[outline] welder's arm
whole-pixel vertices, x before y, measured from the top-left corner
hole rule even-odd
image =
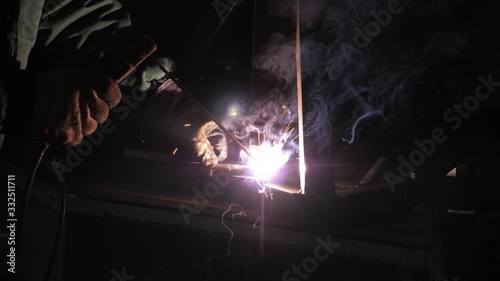
[[[2,122],[1,133],[22,136],[38,140],[42,139],[63,144],[76,145],[82,141],[84,135],[90,134],[96,130],[98,124],[107,119],[109,108],[114,106],[121,100],[121,93],[116,83],[111,79],[91,73],[81,68],[62,68],[40,73],[34,73],[16,69],[18,65],[14,59],[11,67],[6,72],[2,71],[0,82],[1,89],[0,94],[2,107],[6,107],[6,116]],[[48,129],[44,136],[44,128]],[[2,60],[3,63],[10,60]]]

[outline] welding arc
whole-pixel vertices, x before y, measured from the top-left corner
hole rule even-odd
[[[251,152],[226,128],[222,124],[217,118],[200,103],[182,83],[179,78],[173,76],[171,72],[169,72],[155,57],[151,56],[149,58],[167,75],[166,79],[171,79],[194,103],[206,116],[217,124],[219,128],[237,144],[249,157],[253,159]]]

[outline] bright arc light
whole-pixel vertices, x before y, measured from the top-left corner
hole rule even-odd
[[[283,150],[283,143],[279,143],[273,146],[269,144],[264,144],[260,146],[251,145],[249,149],[252,155],[252,158],[248,158],[247,166],[252,170],[254,177],[258,180],[270,180],[278,171],[283,165],[287,163],[291,155],[291,152]]]
[[[242,102],[232,101],[228,104],[226,113],[227,117],[232,118],[237,117],[243,114],[244,114],[244,110],[241,103]]]
[[[231,117],[236,117],[238,114],[238,110],[235,106],[231,106],[228,111],[228,115]]]

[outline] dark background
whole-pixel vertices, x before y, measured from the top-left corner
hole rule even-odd
[[[497,90],[457,131],[449,130],[449,124],[443,124],[442,113],[474,92],[479,74],[486,78],[491,73],[494,81],[500,80],[499,61],[498,11],[492,2],[454,1],[414,1],[418,7],[440,8],[440,2],[450,6],[447,13],[424,17],[410,16],[394,25],[374,43],[382,61],[379,66],[392,62],[396,65],[401,62],[394,59],[409,50],[398,46],[419,45],[424,46],[436,30],[448,26],[464,31],[470,36],[464,51],[459,57],[444,56],[432,62],[424,73],[410,81],[402,96],[405,106],[390,112],[391,122],[384,123],[377,120],[361,121],[358,137],[353,145],[347,145],[342,139],[354,121],[353,106],[349,101],[339,104],[333,117],[337,122],[332,133],[334,156],[328,166],[310,170],[315,184],[329,195],[311,195],[304,197],[283,195],[284,200],[276,200],[273,226],[313,233],[317,230],[334,235],[415,249],[429,236],[441,241],[449,262],[448,281],[458,274],[465,280],[498,280],[498,187],[497,181],[499,153],[498,138],[499,126]],[[160,48],[155,56],[166,56],[175,60],[178,66],[178,75],[193,90],[193,94],[215,115],[222,116],[228,100],[236,96],[249,103],[267,94],[279,82],[265,79],[261,73],[252,67],[252,59],[268,41],[271,33],[279,31],[292,38],[295,26],[287,19],[270,16],[266,13],[266,1],[244,0],[218,29],[220,21],[210,1],[123,0],[123,4],[131,13],[133,25],[141,32],[154,38]],[[172,280],[200,280],[206,276],[207,257],[224,251],[229,235],[212,235],[209,228],[190,231],[175,226],[165,227],[134,220],[133,212],[115,218],[90,203],[81,209],[90,210],[88,214],[71,213],[68,226],[70,237],[63,259],[70,257],[61,266],[64,272],[78,281],[93,278],[112,278],[109,271],[126,265],[129,272],[137,272],[152,279],[162,277]],[[117,139],[128,144],[140,142],[137,134],[131,134],[126,119],[114,135],[106,136],[106,140],[69,177],[70,186],[77,198],[108,202],[179,214],[175,204],[170,210],[162,203],[193,199],[191,182],[203,181],[201,169],[175,163],[161,164],[157,162],[123,157],[123,148],[112,143]],[[279,245],[266,245],[266,256],[258,252],[259,242],[236,237],[233,245],[234,257],[214,262],[213,279],[227,280],[279,280],[283,271],[302,261],[310,252]],[[361,189],[344,189],[350,196],[340,197],[330,194],[334,175],[337,182],[357,183],[380,155],[386,157],[391,171],[397,173],[398,155],[406,156],[415,149],[414,140],[428,138],[435,127],[445,127],[450,138],[417,170],[418,180],[408,180],[393,193],[386,186],[365,192]],[[331,257],[310,280],[429,280],[429,272],[357,259],[354,251],[351,258]],[[462,179],[444,179],[444,174],[457,165],[469,161],[484,161],[488,164],[473,166]],[[476,208],[484,218],[450,217],[445,210],[450,207]],[[201,215],[216,219],[234,199],[229,191],[214,209]],[[238,198],[254,207],[259,205],[258,194],[251,189]],[[33,242],[50,249],[49,237]],[[340,7],[349,7],[349,1],[331,1]],[[450,52],[465,46],[444,45]],[[286,225],[280,218],[289,216],[292,222]],[[365,72],[378,73],[381,68],[375,67]],[[45,265],[40,263],[37,269],[43,273]],[[46,231],[56,229],[44,223]],[[303,35],[315,36],[314,29]],[[40,231],[35,224],[32,234]],[[306,90],[311,81],[305,78]],[[242,192],[237,185],[233,192]],[[378,183],[387,184],[382,177]],[[51,209],[51,217],[58,215]]]

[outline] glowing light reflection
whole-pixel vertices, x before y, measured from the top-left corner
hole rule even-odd
[[[280,142],[275,145],[265,143],[259,146],[255,145],[251,145],[249,149],[253,157],[248,159],[247,165],[252,171],[254,177],[258,180],[269,180],[278,172],[281,167],[287,163],[292,153],[291,151],[283,150],[284,144]]]

